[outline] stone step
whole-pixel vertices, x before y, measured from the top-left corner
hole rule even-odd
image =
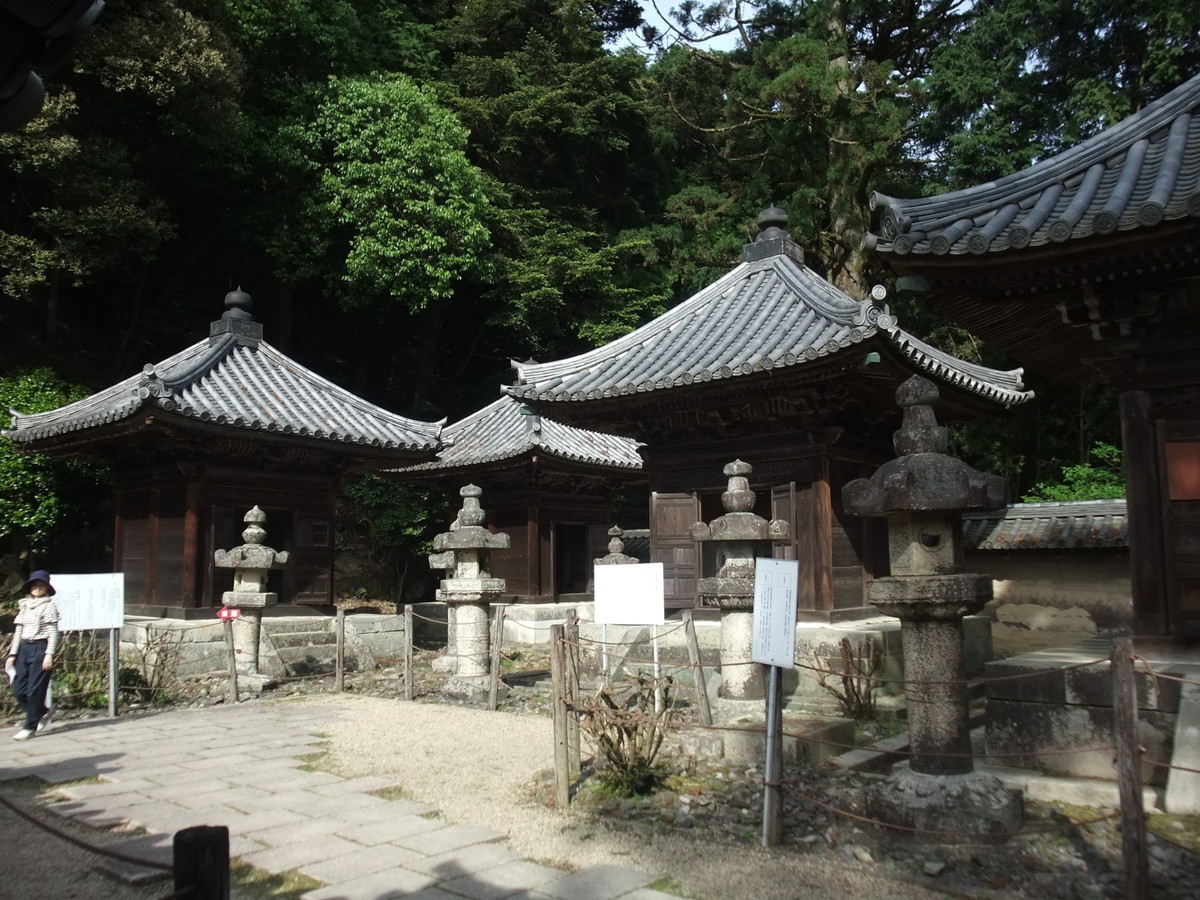
[[[313,633],[332,632],[333,626],[333,618],[322,616],[303,617],[284,617],[278,618],[264,617],[262,621],[262,631],[267,634],[309,632]]]

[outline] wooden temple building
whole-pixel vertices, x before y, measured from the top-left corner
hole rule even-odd
[[[432,459],[440,446],[441,423],[417,422],[378,408],[299,365],[263,340],[263,328],[249,313],[250,297],[239,290],[226,296],[226,313],[210,326],[209,337],[86,399],[38,415],[13,414],[11,428],[2,434],[22,448],[58,455],[87,454],[110,463],[117,492],[113,569],[124,573],[127,614],[188,618],[211,616],[222,592],[232,587],[232,570],[214,568],[214,550],[242,545],[243,515],[256,504],[266,512],[267,545],[290,552],[292,563],[272,575],[267,589],[279,593],[281,611],[332,604],[334,512],[340,477],[347,469]]]
[[[1003,179],[937,196],[906,200],[875,194],[878,233],[868,241],[901,279],[897,286],[921,291],[949,319],[1011,355],[1019,364],[1060,378],[1108,383],[1119,396],[1126,482],[1134,621],[1138,635],[1181,636],[1200,634],[1200,314],[1200,79],[1199,75],[1119,124],[1068,150]]]
[[[720,279],[655,320],[596,350],[558,362],[518,364],[518,381],[505,391],[547,419],[625,436],[639,442],[650,492],[651,560],[664,563],[668,609],[696,606],[698,579],[716,572],[710,541],[702,552],[689,533],[692,525],[724,514],[720,496],[727,486],[721,469],[737,457],[752,465],[758,515],[790,521],[792,539],[774,552],[800,561],[799,618],[818,622],[877,614],[866,602],[867,582],[887,572],[886,534],[880,521],[844,516],[840,506],[841,485],[869,473],[894,454],[890,443],[900,420],[894,397],[897,385],[915,373],[931,378],[942,392],[939,414],[945,421],[1000,413],[1030,399],[1018,371],[999,371],[958,360],[905,333],[881,301],[881,291],[863,302],[849,298],[805,265],[803,251],[787,236],[785,213],[772,207],[759,217],[760,235],[744,249],[744,260]]]
[[[434,460],[384,472],[384,476],[403,481],[435,481],[455,497],[460,486],[472,482],[484,489],[481,499],[491,530],[509,533],[510,547],[490,552],[490,574],[506,579],[506,590],[512,602],[552,602],[591,591],[592,560],[607,553],[608,531],[614,524],[614,497],[627,484],[643,480],[636,440],[587,430],[549,420],[510,397],[504,397],[442,430],[443,448]]]

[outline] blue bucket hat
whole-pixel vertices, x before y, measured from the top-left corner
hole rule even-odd
[[[32,585],[35,581],[43,581],[47,586],[48,589],[47,596],[54,596],[56,592],[50,581],[50,573],[45,570],[35,570],[26,581],[23,587],[23,591],[27,594],[29,593]]]

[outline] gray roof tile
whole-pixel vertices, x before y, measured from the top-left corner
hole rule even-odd
[[[574,462],[618,469],[639,470],[642,465],[637,442],[631,439],[573,427],[540,416],[510,397],[502,397],[488,406],[445,428],[441,434],[446,447],[439,452],[437,460],[393,471],[417,471],[448,470],[514,459],[533,452]]]
[[[1040,246],[1154,226],[1166,221],[1200,216],[1200,76],[1196,76],[1139,112],[1077,146],[1012,175],[988,183],[927,198],[899,199],[875,192],[872,207],[880,211],[880,234],[868,236],[868,244],[882,255],[980,255],[991,252]]]
[[[694,383],[728,379],[802,365],[836,355],[865,342],[878,341],[908,359],[916,371],[1007,407],[1023,403],[1033,395],[1022,389],[1021,370],[1002,371],[965,363],[930,346],[901,329],[889,312],[870,301],[854,301],[801,263],[802,253],[790,242],[780,242],[784,250],[740,265],[708,287],[661,316],[609,344],[573,358],[553,362],[517,364],[518,383],[505,389],[513,397],[538,401],[585,401],[685,387]]]
[[[375,449],[430,453],[438,449],[442,424],[422,422],[396,415],[368,402],[307,369],[261,340],[228,334],[202,341],[108,388],[79,401],[48,412],[26,415],[13,411],[11,428],[2,433],[14,442],[27,443],[120,422],[149,407],[184,418],[243,431],[275,433]]]
[[[1014,504],[1003,510],[967,513],[963,515],[964,546],[968,549],[995,550],[1025,550],[1121,548],[1129,546],[1125,499],[1050,503],[1028,503]]]

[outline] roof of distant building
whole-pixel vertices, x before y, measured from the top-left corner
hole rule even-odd
[[[963,517],[964,546],[968,549],[995,550],[1106,549],[1128,547],[1128,530],[1125,499],[1014,504],[1002,510],[965,513]]]
[[[296,437],[344,447],[347,453],[355,448],[432,454],[440,445],[441,423],[420,422],[394,414],[366,401],[300,365],[262,340],[262,326],[251,318],[247,310],[250,298],[239,289],[226,297],[227,313],[210,328],[210,336],[158,363],[145,366],[141,372],[81,400],[47,412],[26,415],[12,410],[11,428],[2,433],[14,442],[31,444],[121,424],[147,411],[232,432]]]
[[[459,421],[445,427],[441,435],[446,446],[439,452],[437,460],[394,470],[398,472],[413,471],[451,470],[515,459],[533,453],[594,466],[630,470],[640,470],[642,462],[637,450],[639,444],[631,439],[568,426],[542,416],[510,397],[503,397]]]

